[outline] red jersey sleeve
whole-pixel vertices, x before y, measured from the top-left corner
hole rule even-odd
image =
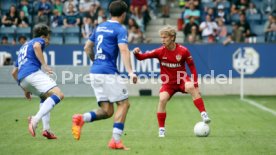
[[[198,80],[198,77],[195,65],[191,55],[188,49],[186,51],[187,55],[186,56],[186,61],[191,73],[191,77],[193,78],[194,86],[197,87],[198,87],[198,82],[197,84]]]
[[[155,49],[149,52],[143,53],[134,54],[135,56],[138,60],[142,60],[150,58],[158,58],[158,55],[160,50],[159,49]]]

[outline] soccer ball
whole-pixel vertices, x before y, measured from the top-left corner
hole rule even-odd
[[[199,137],[207,137],[210,133],[210,129],[209,125],[203,122],[198,122],[194,127],[194,134]]]

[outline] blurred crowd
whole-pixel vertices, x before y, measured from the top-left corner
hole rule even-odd
[[[36,24],[40,23],[44,23],[48,25],[53,29],[61,27],[64,29],[71,28],[79,28],[79,36],[75,36],[83,39],[87,39],[90,35],[94,28],[99,24],[105,21],[109,18],[108,7],[113,0],[12,0],[8,1],[0,1],[1,13],[1,24],[0,22],[2,28],[18,28],[16,29],[32,28]],[[151,20],[150,12],[153,15],[156,8],[153,0],[123,0],[130,6],[129,11],[125,23],[125,25],[129,32],[129,43],[141,43],[150,41],[144,35],[148,22]],[[1,37],[2,39],[1,44],[14,44],[19,43],[19,36],[15,37],[11,39],[2,32],[1,33]]]
[[[267,42],[276,42],[276,0],[124,0],[129,6],[129,11],[126,20],[124,24],[129,31],[129,43],[147,43],[151,41],[145,34],[149,21],[159,18],[170,18],[171,10],[180,8],[182,10],[181,17],[176,21],[179,30],[183,31],[184,35],[184,41],[191,43],[213,43],[218,42],[226,44],[236,42],[259,42],[255,40],[261,39]],[[45,23],[55,30],[62,29],[62,33],[75,28],[74,32],[76,33],[75,38],[79,38],[74,43],[81,43],[86,40],[97,25],[109,19],[108,4],[114,0],[10,0],[0,2],[1,12],[1,29],[0,34],[1,40],[1,44],[21,44],[31,38],[31,30],[34,25],[38,23]],[[60,44],[67,43],[65,40],[69,38],[64,35],[53,35],[53,40],[60,40]],[[14,29],[14,33],[9,29]]]
[[[276,42],[276,0],[180,0],[179,5],[182,9],[181,18],[178,22],[179,30],[183,30],[184,36],[185,36],[184,41],[191,43],[200,43],[198,42],[208,43],[221,42],[219,43],[227,44],[235,42],[240,43],[253,43],[258,42],[257,39],[259,39],[263,42]]]

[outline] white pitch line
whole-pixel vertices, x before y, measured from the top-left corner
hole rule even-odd
[[[247,102],[247,103],[252,105],[262,110],[270,113],[274,115],[275,117],[276,115],[276,111],[273,110],[266,107],[255,101],[247,99],[243,99],[243,101]]]

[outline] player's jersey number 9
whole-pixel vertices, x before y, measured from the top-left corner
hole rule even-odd
[[[25,59],[27,55],[28,44],[26,44],[26,45],[22,47],[19,51],[18,56],[18,65],[20,69],[21,65],[24,65],[22,64],[26,63],[27,59]]]

